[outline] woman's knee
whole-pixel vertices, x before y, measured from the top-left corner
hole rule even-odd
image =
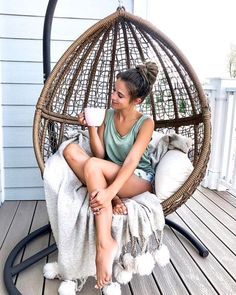
[[[84,172],[85,178],[88,177],[89,177],[94,173],[99,170],[100,166],[99,163],[99,159],[95,157],[92,157],[88,159],[85,163],[84,168]]]
[[[65,147],[63,151],[63,155],[65,159],[70,160],[76,160],[76,159],[78,156],[81,150],[81,149],[77,144],[71,143]]]

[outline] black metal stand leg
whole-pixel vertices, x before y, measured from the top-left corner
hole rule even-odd
[[[165,220],[166,224],[180,233],[198,250],[200,256],[203,257],[207,257],[209,253],[209,251],[193,236],[190,232],[186,230],[182,227],[176,223],[166,218]]]
[[[15,266],[13,266],[16,258],[20,251],[30,242],[36,238],[44,234],[51,232],[51,228],[49,224],[40,228],[29,235],[19,242],[11,252],[8,257],[5,263],[4,270],[4,279],[5,285],[7,290],[10,295],[20,295],[22,294],[18,291],[13,282],[13,277],[28,267],[58,249],[57,248],[56,244],[54,244],[37,253],[24,261]],[[51,46],[50,42],[51,36],[51,29],[54,12],[58,0],[49,0],[46,13],[44,22],[43,37],[43,63],[44,83],[49,75],[51,71],[51,65],[50,50]],[[50,140],[51,146],[53,147],[53,152],[55,152],[55,145],[51,143],[53,140],[55,136],[51,136]],[[50,125],[51,134],[55,135],[54,128],[54,123]]]
[[[16,258],[20,251],[29,243],[36,238],[47,233],[51,233],[51,228],[49,224],[48,224],[36,230],[27,236],[16,245],[9,255],[5,263],[4,270],[4,279],[5,285],[7,290],[10,295],[20,295],[22,294],[18,291],[13,282],[13,277],[28,267],[55,251],[57,248],[56,244],[51,245],[48,247],[44,249],[22,262],[15,266],[13,266]]]

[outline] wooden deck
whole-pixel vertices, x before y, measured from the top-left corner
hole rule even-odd
[[[156,267],[151,276],[135,276],[129,285],[122,287],[122,295],[142,295],[163,294],[167,295],[202,294],[220,294],[225,295],[236,294],[236,198],[227,192],[217,192],[199,188],[190,200],[168,218],[191,230],[203,242],[210,252],[208,258],[201,258],[190,244],[182,237],[167,227],[165,233],[165,242],[171,251],[171,263],[163,269]],[[46,224],[48,219],[44,201],[9,201],[4,203],[0,209],[0,271],[2,272],[5,260],[13,246],[29,233]],[[57,294],[59,280],[44,280],[42,273],[42,269],[47,259],[43,259],[20,274],[15,280],[18,290],[24,295],[50,295]],[[46,247],[50,242],[50,237],[45,235],[26,248],[19,257],[19,261]],[[87,282],[84,288],[79,294],[88,295],[101,294],[94,287],[95,281],[91,278]],[[1,274],[0,279],[0,295],[7,295]],[[53,262],[56,258],[56,253],[52,253],[48,259]]]

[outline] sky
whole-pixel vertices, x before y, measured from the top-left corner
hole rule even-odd
[[[197,74],[201,81],[203,81],[208,78],[215,77],[228,78],[227,65],[227,61],[232,44],[236,45],[236,0],[149,0],[150,10],[149,20],[160,30],[172,40],[187,58]]]

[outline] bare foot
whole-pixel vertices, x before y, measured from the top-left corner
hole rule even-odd
[[[95,288],[101,288],[103,287],[111,281],[112,277],[112,270],[113,262],[116,256],[118,250],[118,246],[117,242],[113,239],[111,241],[106,243],[104,247],[99,245],[97,246],[96,259],[96,268],[97,282],[95,286]]]
[[[127,209],[124,203],[118,196],[115,196],[112,200],[113,214],[118,215],[116,214],[125,215],[128,213],[127,210]]]

